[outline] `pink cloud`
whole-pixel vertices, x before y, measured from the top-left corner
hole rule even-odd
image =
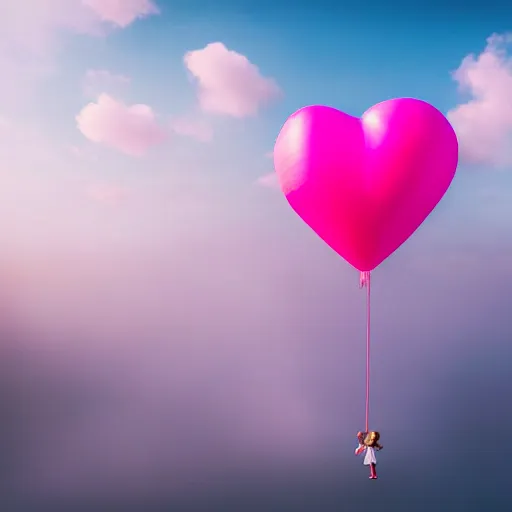
[[[163,142],[166,136],[165,132],[158,123],[154,112],[148,105],[140,104],[128,106],[106,94],[101,94],[96,103],[90,103],[82,109],[76,118],[78,128],[86,138],[92,141],[118,150],[131,156],[142,156],[151,147]]]
[[[253,64],[243,55],[228,49],[223,43],[217,42],[209,44],[203,49],[187,52],[184,57],[185,65],[193,76],[197,80],[199,101],[202,109],[215,114],[223,114],[238,118],[255,115],[262,106],[275,99],[280,95],[280,90],[273,79],[264,77],[260,74],[258,67]]]
[[[140,18],[159,12],[155,4],[150,0],[25,0],[21,2],[10,2],[9,7],[1,10],[0,23],[0,50],[11,49],[15,48],[19,51],[27,50],[37,54],[41,54],[47,51],[55,41],[58,31],[64,29],[77,33],[86,33],[92,35],[99,35],[105,33],[101,25],[105,22],[123,28]]]
[[[63,32],[96,36],[105,36],[112,28],[123,28],[139,18],[158,13],[156,5],[149,0],[24,0],[20,2],[9,1],[0,3],[0,65],[4,79],[0,85],[0,108],[10,108],[13,101],[23,102],[38,82],[54,71],[54,55],[61,45],[60,37]]]
[[[97,25],[97,15],[89,9],[85,8],[80,0],[25,0],[21,2],[10,2],[9,7],[1,11],[0,22],[0,49],[4,50],[16,48],[20,52],[28,51],[32,53],[40,55],[44,53],[51,47],[55,40],[57,30],[64,29],[82,33],[94,33]]]
[[[257,184],[258,184],[265,187],[275,189],[279,189],[279,183],[277,178],[277,174],[275,172],[271,172],[273,173],[266,174],[257,179]]]
[[[449,111],[447,115],[457,134],[460,146],[461,157],[469,163],[484,164],[500,167],[512,165],[512,56],[508,50],[509,46],[512,41],[512,34],[499,35],[495,34],[488,38],[485,50],[476,57],[472,54],[465,57],[453,76],[458,83],[462,91],[470,93],[471,99]]]
[[[103,21],[109,22],[123,28],[134,22],[135,20],[159,13],[159,10],[154,2],[150,0],[82,0],[83,4],[92,9],[99,18]]]
[[[185,117],[174,119],[171,123],[171,127],[174,132],[180,135],[194,138],[202,142],[210,142],[213,138],[213,131],[210,125],[203,121],[198,121]]]

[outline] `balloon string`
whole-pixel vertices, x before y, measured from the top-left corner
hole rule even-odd
[[[371,276],[369,271],[365,272],[361,272],[360,281],[360,287],[366,287],[366,338],[366,389],[365,412],[365,431],[369,433],[369,417],[370,395],[370,317],[370,293],[371,291],[370,286]]]

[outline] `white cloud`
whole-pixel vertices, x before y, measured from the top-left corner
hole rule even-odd
[[[166,133],[158,123],[154,112],[148,105],[138,104],[129,106],[105,94],[101,94],[96,103],[90,103],[82,109],[76,118],[78,128],[86,138],[92,141],[118,150],[126,154],[134,156],[142,156],[149,148],[162,142],[166,138]]]
[[[238,118],[256,115],[261,106],[280,96],[280,89],[272,78],[263,77],[260,73],[258,68],[243,55],[228,49],[223,43],[218,42],[209,44],[203,49],[188,52],[184,57],[185,65],[197,81],[200,106],[205,111],[217,114],[223,114]]]
[[[512,42],[512,34],[499,35],[493,34],[487,41],[487,45],[484,51],[476,57],[472,54],[465,57],[460,66],[453,74],[454,79],[458,82],[462,92],[469,92],[471,99],[448,112],[447,116],[455,130],[459,141],[461,158],[469,163],[499,167],[512,166],[512,55],[509,50]]]

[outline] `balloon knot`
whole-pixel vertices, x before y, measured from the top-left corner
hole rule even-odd
[[[366,271],[362,272],[360,272],[360,281],[359,285],[360,289],[367,286],[369,281],[370,276],[370,272]]]

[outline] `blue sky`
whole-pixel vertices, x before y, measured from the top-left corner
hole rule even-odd
[[[0,403],[5,429],[0,432],[2,495],[15,512],[57,508],[102,510],[113,502],[124,510],[150,510],[148,506],[204,510],[416,510],[495,510],[506,498],[506,471],[501,457],[510,455],[510,446],[493,442],[512,426],[506,403],[512,389],[507,363],[512,355],[508,307],[512,282],[510,222],[512,106],[511,8],[500,2],[429,2],[422,8],[407,2],[354,3],[261,1],[249,6],[241,2],[157,1],[159,13],[137,16],[157,5],[146,0],[117,5],[111,0],[9,0],[0,19],[0,64],[4,71],[0,87],[0,322]],[[273,143],[287,117],[302,106],[320,102],[359,116],[374,103],[403,95],[427,100],[446,114],[460,137],[460,166],[450,191],[418,232],[374,272],[372,417],[382,434],[378,489],[371,489],[360,460],[353,457],[354,433],[362,427],[364,408],[364,293],[357,290],[358,274],[312,234],[291,209],[271,179]]]

